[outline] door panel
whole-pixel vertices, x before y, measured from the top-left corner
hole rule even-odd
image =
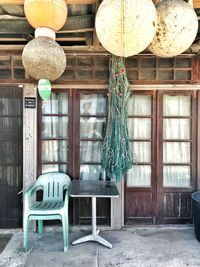
[[[95,92],[84,90],[76,90],[77,98],[79,105],[74,112],[74,120],[79,121],[79,126],[78,124],[75,130],[79,132],[78,139],[79,145],[76,143],[74,143],[74,149],[79,157],[79,161],[74,162],[76,171],[78,169],[77,179],[88,180],[97,180],[101,179],[101,146],[105,132],[106,118],[106,92],[102,93],[101,91]],[[76,213],[75,220],[76,224],[91,224],[91,198],[80,198],[77,202],[76,209]],[[97,199],[97,224],[110,224],[110,199]]]
[[[88,91],[75,89],[65,90],[56,89],[52,94],[49,101],[41,101],[40,105],[41,113],[39,117],[40,124],[39,131],[39,137],[40,143],[38,149],[40,149],[39,167],[38,174],[46,172],[58,171],[68,173],[71,179],[94,180],[99,180],[101,173],[101,145],[105,131],[106,117],[106,95],[105,90],[102,94],[101,90],[97,93],[91,90]],[[91,224],[91,199],[81,198],[79,199],[70,199],[70,222],[77,224]],[[110,224],[110,201],[107,199],[97,199],[97,222],[100,224]]]
[[[172,223],[186,223],[192,221],[191,206],[191,194],[196,188],[197,179],[196,176],[196,162],[197,158],[196,143],[197,136],[196,127],[197,114],[196,107],[196,92],[190,91],[160,91],[152,93],[150,92],[136,92],[137,97],[131,99],[129,103],[135,107],[129,107],[129,124],[130,142],[133,152],[136,153],[137,165],[130,170],[127,175],[125,185],[125,224],[146,223],[155,223],[159,224]],[[151,102],[148,103],[147,96],[151,96]],[[144,102],[145,96],[147,101]],[[131,110],[138,110],[133,112]]]
[[[186,193],[182,193],[171,192],[167,193],[163,193],[163,201],[162,199],[163,207],[163,219],[162,221],[166,224],[179,223],[183,223],[190,222],[191,218],[191,198],[190,194]]]
[[[130,146],[136,158],[137,164],[127,174],[125,182],[125,224],[145,223],[152,224],[155,216],[155,197],[156,187],[154,173],[153,163],[155,146],[155,142],[153,138],[155,134],[154,126],[155,122],[155,95],[151,92],[137,92],[130,97],[128,105],[128,126],[130,142]]]
[[[196,159],[197,155],[196,146],[196,115],[196,92],[187,91],[175,92],[163,92],[158,92],[158,117],[159,133],[160,133],[158,141],[158,173],[161,173],[157,177],[158,189],[157,193],[158,205],[157,223],[184,223],[192,221],[191,206],[191,192],[195,191],[196,183]]]
[[[14,228],[22,226],[22,202],[21,195],[17,194],[21,190],[23,181],[22,178],[22,133],[23,129],[22,122],[22,90],[17,87],[2,87],[1,85],[0,90],[0,228]]]
[[[153,199],[152,192],[139,192],[127,191],[125,195],[125,202],[128,208],[129,209],[126,209],[126,217],[125,223],[128,225],[141,223],[145,223],[152,224],[153,222],[154,207],[153,206]]]

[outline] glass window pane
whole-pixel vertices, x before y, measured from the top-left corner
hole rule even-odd
[[[100,94],[81,94],[80,97],[80,114],[83,115],[105,115],[106,113],[106,98],[104,95]]]
[[[175,75],[175,80],[191,80],[191,75],[192,75],[190,70],[176,70]]]
[[[132,168],[132,169],[128,171],[127,178],[127,187],[147,187],[151,186],[151,166],[145,165],[138,165]]]
[[[109,58],[107,57],[98,57],[100,56],[93,58],[96,69],[97,68],[101,67],[100,68],[108,69],[109,63]]]
[[[191,58],[176,58],[175,62],[175,64],[176,62],[175,67],[180,68],[190,68],[192,67]]]
[[[163,145],[163,162],[166,163],[190,163],[190,143],[188,142],[164,142]]]
[[[53,172],[58,172],[67,173],[67,165],[65,164],[42,164],[42,173]]]
[[[190,185],[191,175],[190,166],[164,166],[163,171],[163,186],[166,187],[189,187]]]
[[[78,58],[77,59],[77,65],[84,67],[92,67],[93,65],[93,58],[91,57],[86,57],[82,58],[84,57],[80,57]]]
[[[52,141],[42,141],[42,162],[66,162],[67,160],[67,141],[60,141],[54,140]]]
[[[96,70],[95,73],[95,78],[101,80],[108,80],[109,78],[109,74],[107,70],[98,70],[100,71]]]
[[[178,95],[176,96],[168,95],[164,95],[163,98],[163,115],[166,116],[190,116],[191,114],[191,96]]]
[[[173,68],[174,64],[174,58],[158,58],[158,67],[161,68]]]
[[[132,94],[128,101],[128,115],[131,116],[137,115],[142,116],[150,116],[151,114],[151,96],[149,95],[136,95]]]
[[[173,70],[159,70],[158,73],[158,79],[163,80],[173,80],[173,76],[174,74]]]
[[[43,115],[42,120],[42,137],[45,138],[68,138],[68,118],[66,117],[58,117],[52,116],[44,117]]]
[[[12,77],[12,73],[10,69],[1,69],[0,74],[0,79],[11,79]]]
[[[106,123],[106,119],[105,118],[83,117],[82,117],[80,121],[80,138],[90,138],[99,139],[103,139],[104,135],[105,127]]]
[[[151,139],[151,119],[145,118],[128,118],[127,123],[128,121],[128,125],[129,137],[131,139]]]
[[[125,58],[126,66],[127,67],[136,68],[138,65],[138,58],[134,56],[135,57],[129,57]]]
[[[132,80],[138,80],[138,71],[136,70],[128,69],[127,72],[127,77],[129,81]]]
[[[68,114],[68,103],[67,94],[65,93],[52,93],[50,99],[47,101],[43,101],[42,104],[42,113],[45,114]]]
[[[151,161],[151,143],[149,142],[130,142],[131,150],[132,148],[132,153],[133,153],[136,155],[136,159],[138,163],[142,163],[146,162],[150,163]]]
[[[83,162],[101,162],[101,142],[87,141],[81,141],[80,144],[80,161]]]
[[[140,67],[143,68],[155,68],[156,66],[156,58],[154,57],[149,57],[147,58],[141,58],[140,63]]]
[[[172,139],[170,140],[177,139],[186,139],[190,140],[190,128],[191,130],[190,123],[190,119],[164,119],[163,122],[163,138],[166,139]]]
[[[155,80],[156,78],[156,70],[152,69],[142,69],[140,68],[139,78],[142,80]]]
[[[101,169],[101,165],[81,165],[80,168],[80,179],[83,180],[99,180],[100,176]]]

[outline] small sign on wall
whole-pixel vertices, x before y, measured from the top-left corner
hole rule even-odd
[[[25,108],[36,108],[36,98],[34,97],[25,97]]]

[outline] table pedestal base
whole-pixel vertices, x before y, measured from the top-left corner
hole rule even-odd
[[[96,230],[96,234],[91,234],[78,239],[72,242],[73,245],[79,244],[85,242],[90,241],[94,241],[99,243],[109,248],[112,248],[112,244],[111,244],[106,240],[98,235],[100,231],[99,229],[97,232]]]

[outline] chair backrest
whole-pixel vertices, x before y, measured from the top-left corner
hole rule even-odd
[[[43,190],[43,199],[44,201],[49,200],[63,200],[63,195],[64,189],[68,189],[71,183],[71,180],[67,174],[56,172],[52,172],[50,173],[46,173],[39,176],[35,183],[35,185],[42,186]]]

